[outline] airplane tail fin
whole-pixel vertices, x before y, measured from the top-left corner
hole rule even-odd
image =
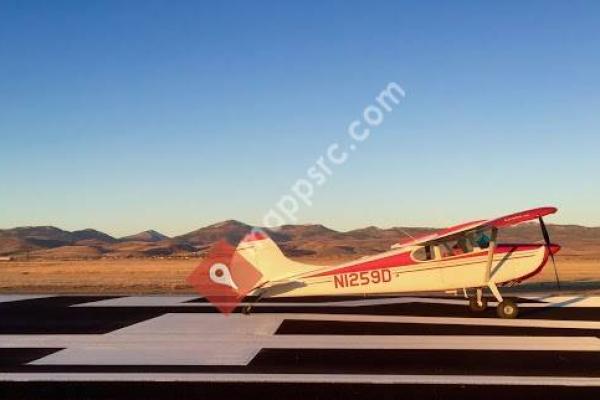
[[[291,260],[286,257],[274,241],[262,230],[254,230],[246,235],[237,246],[236,253],[241,256],[248,262],[261,272],[265,281],[274,282],[281,278],[288,277],[297,273],[307,272],[317,267]]]

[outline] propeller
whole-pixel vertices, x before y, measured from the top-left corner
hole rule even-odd
[[[542,217],[540,217],[539,220],[542,231],[543,236],[551,258],[553,264],[556,282],[557,284],[558,290],[561,290],[561,286],[555,258],[554,253],[552,247],[550,236],[546,225]]]

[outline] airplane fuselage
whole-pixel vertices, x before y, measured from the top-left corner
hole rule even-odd
[[[414,292],[445,291],[467,288],[485,287],[488,283],[486,276],[489,263],[489,251],[485,249],[475,249],[470,253],[441,257],[438,252],[437,256],[430,260],[419,260],[414,257],[421,248],[415,247],[394,250],[341,265],[335,268],[325,267],[306,272],[294,278],[305,285],[266,297],[290,297],[305,296],[383,294]],[[512,245],[500,244],[495,248],[489,280],[499,285],[505,283],[526,280],[539,273],[547,262],[551,251],[558,251],[558,245],[551,248],[541,244],[526,244]]]

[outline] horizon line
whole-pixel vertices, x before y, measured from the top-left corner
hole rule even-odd
[[[91,230],[110,236],[115,239],[120,239],[152,231],[165,236],[170,239],[189,234],[198,230],[225,224],[231,222],[242,224],[250,228],[271,231],[276,231],[281,228],[291,226],[296,227],[303,226],[307,227],[316,226],[320,226],[326,229],[339,233],[347,233],[370,228],[375,228],[381,230],[404,229],[426,229],[437,230],[447,228],[447,226],[442,227],[426,226],[402,226],[398,225],[387,227],[383,227],[375,225],[369,225],[347,230],[341,230],[335,229],[320,223],[286,224],[273,228],[262,227],[246,223],[236,219],[227,219],[222,221],[206,225],[200,227],[181,234],[171,235],[167,235],[154,228],[150,228],[127,235],[117,236],[102,230],[90,227],[78,229],[68,230],[55,225],[21,225],[8,228],[0,228],[0,232],[18,229],[35,228],[53,228],[70,233]],[[573,223],[547,223],[548,226],[566,226],[579,227],[589,229],[600,229],[600,226],[590,226]]]

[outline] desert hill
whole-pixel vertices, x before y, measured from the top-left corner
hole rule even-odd
[[[234,245],[246,234],[252,230],[252,226],[239,221],[227,220],[172,238],[151,230],[118,239],[99,231],[91,229],[70,232],[51,226],[28,227],[0,230],[0,256],[12,256],[15,259],[69,259],[155,257],[191,257],[200,256],[216,241],[225,239]],[[354,258],[377,253],[389,249],[391,245],[407,239],[411,236],[418,236],[431,232],[433,228],[397,228],[382,229],[375,226],[343,232],[336,231],[322,225],[286,225],[277,230],[267,230],[270,236],[279,244],[286,255],[293,257],[339,259]],[[573,225],[549,225],[549,230],[555,243],[561,244],[563,248],[561,255],[600,255],[600,228],[590,228]],[[542,237],[537,224],[526,224],[502,231],[500,240],[504,242],[534,242],[541,241]]]
[[[161,233],[154,230],[148,230],[139,233],[121,238],[120,241],[131,241],[152,242],[157,242],[169,239],[169,237]]]
[[[216,224],[210,225],[176,237],[175,239],[181,240],[201,248],[208,246],[219,240],[224,239],[232,243],[238,243],[247,233],[251,231],[252,226],[246,224],[235,220],[228,220]]]

